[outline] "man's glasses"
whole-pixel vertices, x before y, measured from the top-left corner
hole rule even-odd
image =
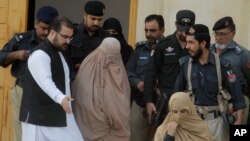
[[[219,37],[224,37],[228,35],[230,33],[234,31],[229,31],[228,33],[220,32],[214,32],[213,35]]]
[[[59,32],[57,32],[58,34],[66,40],[72,40],[73,39],[72,35],[71,37],[66,35],[64,35]]]

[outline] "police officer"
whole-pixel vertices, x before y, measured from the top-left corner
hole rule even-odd
[[[45,40],[48,34],[49,23],[53,18],[58,16],[58,12],[55,8],[48,6],[44,6],[39,9],[36,15],[35,25],[35,29],[30,31],[18,34],[8,41],[0,52],[0,65],[3,67],[7,67],[11,64],[12,64],[11,71],[12,76],[16,77],[16,82],[13,87],[12,90],[12,100],[13,116],[14,124],[13,122],[14,130],[14,140],[16,141],[20,141],[21,139],[21,125],[19,119],[19,114],[22,95],[22,84],[25,78],[24,77],[26,65],[26,61],[29,55],[29,52],[37,45],[44,40]]]
[[[159,40],[165,36],[163,34],[165,30],[164,27],[164,20],[162,16],[153,14],[154,15],[150,15],[145,18],[145,35],[147,39],[147,41],[143,41],[139,42],[136,44],[136,48],[127,64],[126,68],[130,84],[132,88],[132,99],[131,118],[131,125],[130,123],[131,131],[131,141],[143,141],[147,140],[148,134],[147,136],[148,128],[148,123],[146,118],[145,116],[144,118],[142,113],[145,108],[145,104],[143,96],[144,82],[144,78],[145,74],[148,64],[149,60],[153,54],[154,52],[155,46],[158,41]]]
[[[89,1],[84,5],[84,10],[85,10],[83,23],[79,24],[77,27],[77,32],[72,41],[71,44],[70,50],[69,50],[74,69],[77,71],[81,63],[86,56],[101,44],[102,40],[106,37],[110,36],[109,33],[104,30],[101,26],[101,22],[104,14],[105,6],[102,2],[98,1]]]
[[[191,56],[185,56],[180,59],[180,72],[177,78],[176,85],[176,91],[185,91],[189,86],[188,80],[191,81],[193,95],[195,100],[194,101],[195,105],[205,107],[203,111],[198,110],[201,112],[201,117],[207,121],[213,137],[213,140],[224,141],[229,140],[229,133],[223,121],[220,111],[219,102],[217,98],[219,89],[218,86],[218,79],[217,75],[215,57],[213,53],[209,50],[210,44],[210,37],[209,30],[207,26],[201,24],[197,24],[192,26],[187,34],[186,40],[187,42],[186,48]],[[231,66],[230,62],[225,59],[220,59],[221,72],[222,82],[222,87],[231,93],[233,107],[236,112],[236,120],[234,123],[235,125],[242,124],[243,111],[246,105],[242,94],[240,90],[240,86],[235,74],[234,68]],[[191,65],[192,63],[190,79],[188,79],[188,67],[190,58],[192,58]]]
[[[144,91],[147,110],[147,113],[149,117],[149,119],[151,119],[151,115],[156,112],[156,108],[154,102],[153,103],[154,96],[153,96],[155,85],[156,87],[156,82],[158,81],[157,87],[159,88],[161,93],[165,93],[168,97],[169,96],[173,93],[174,84],[179,70],[179,63],[178,61],[181,56],[187,55],[187,53],[184,48],[186,44],[186,36],[185,32],[190,28],[190,26],[194,24],[195,20],[195,15],[192,11],[188,10],[181,10],[177,12],[176,16],[176,20],[175,24],[177,29],[173,34],[168,36],[159,42],[156,47],[155,52],[148,66],[148,71],[146,72],[145,79],[145,84]]]
[[[215,40],[216,43],[211,46],[211,51],[215,52],[220,55],[221,58],[225,58],[229,60],[230,60],[232,65],[239,69],[238,79],[239,79],[241,86],[243,92],[245,96],[245,100],[247,105],[247,107],[244,112],[244,122],[246,125],[249,112],[249,101],[248,97],[250,96],[249,86],[250,88],[250,51],[243,47],[233,40],[234,37],[236,32],[235,25],[233,20],[232,17],[227,16],[220,19],[215,23],[213,28]],[[249,118],[248,120],[248,124],[250,122]]]

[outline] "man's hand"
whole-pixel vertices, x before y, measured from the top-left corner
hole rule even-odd
[[[153,113],[156,113],[157,112],[156,109],[155,105],[152,103],[150,102],[146,104],[146,106],[148,117],[148,121],[150,125],[151,121]]]
[[[234,125],[241,125],[242,123],[242,121],[244,113],[244,109],[240,109],[236,111],[236,122],[235,120]]]
[[[145,82],[141,81],[139,83],[138,81],[137,88],[140,92],[143,92],[144,88],[144,83]]]
[[[75,70],[77,70],[78,71],[80,67],[81,64],[75,64],[74,66]]]
[[[72,109],[70,104],[71,102],[71,101],[75,100],[73,99],[69,96],[65,96],[67,97],[64,97],[61,103],[61,105],[66,113],[71,114],[72,113]]]
[[[16,51],[15,54],[15,58],[19,60],[24,61],[28,59],[29,55],[29,51],[25,50],[18,50],[20,51]]]
[[[25,61],[28,59],[29,55],[29,52],[31,51],[23,50],[20,50],[16,51],[9,53],[5,59],[4,60],[3,64],[5,64],[2,66],[7,66],[16,60]]]

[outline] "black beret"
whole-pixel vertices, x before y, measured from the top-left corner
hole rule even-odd
[[[84,8],[86,13],[91,15],[98,16],[103,16],[104,14],[105,6],[102,2],[93,0],[91,1],[89,1],[86,3]]]
[[[122,33],[122,28],[121,24],[118,19],[114,18],[109,18],[110,19],[106,19],[104,22],[103,27],[105,30],[112,29],[116,30],[118,33]]]
[[[54,8],[50,6],[45,6],[41,7],[38,11],[36,15],[37,20],[38,20],[45,23],[49,24],[52,20],[54,18],[58,16],[58,11]]]
[[[206,35],[210,36],[208,27],[206,25],[200,24],[196,24],[192,26],[191,27],[187,33],[187,35],[193,35],[197,36],[202,35]]]
[[[214,31],[217,30],[223,29],[229,27],[233,25],[234,27],[234,23],[232,17],[228,16],[226,17],[224,17],[220,19],[214,24],[213,29]]]
[[[195,23],[195,16],[194,12],[193,12],[189,10],[181,10],[179,11],[178,11],[176,15],[177,29],[180,31],[187,31],[190,27],[191,26]]]

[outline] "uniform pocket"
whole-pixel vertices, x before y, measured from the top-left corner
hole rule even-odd
[[[207,91],[210,93],[212,93],[217,94],[218,92],[218,82],[217,77],[216,77],[212,75],[207,75],[206,80],[207,78],[207,85],[206,83],[207,87]]]

